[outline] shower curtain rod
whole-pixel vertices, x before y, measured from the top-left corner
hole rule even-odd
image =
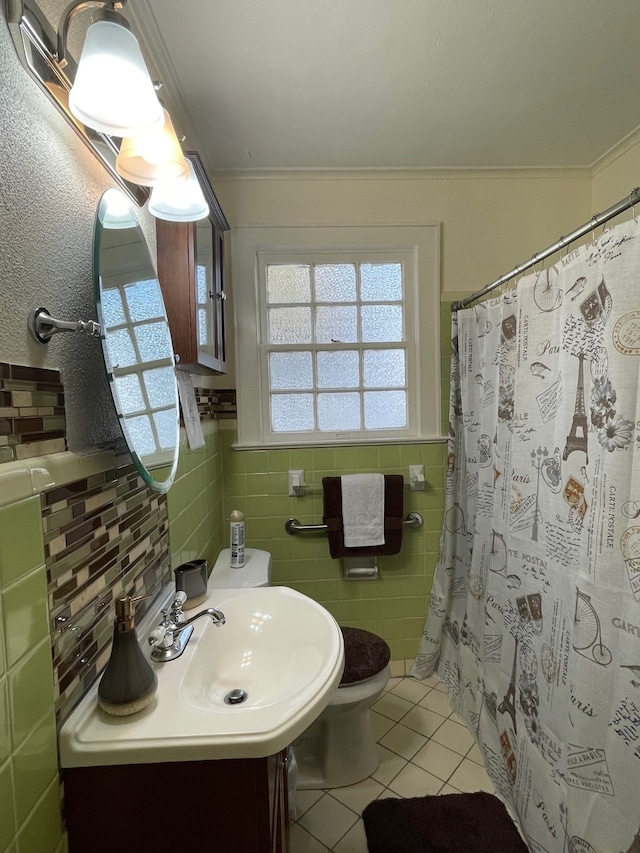
[[[565,236],[561,236],[554,244],[541,251],[536,253],[527,261],[521,264],[463,300],[451,303],[451,311],[454,312],[465,307],[516,276],[583,236],[599,225],[604,223],[640,202],[640,188],[634,188],[630,194],[602,212],[595,215],[586,223]]]

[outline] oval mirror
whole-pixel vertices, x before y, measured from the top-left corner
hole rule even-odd
[[[139,473],[150,488],[158,492],[166,492],[172,484],[177,466],[179,450],[179,404],[172,343],[160,286],[151,256],[134,208],[123,193],[112,189],[104,193],[98,206],[94,242],[94,279],[96,308],[99,322],[106,370],[118,418],[129,450]]]

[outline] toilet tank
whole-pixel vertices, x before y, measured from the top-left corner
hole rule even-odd
[[[245,565],[240,568],[230,568],[230,549],[226,548],[221,551],[209,577],[208,590],[259,587],[271,586],[271,554],[263,550],[249,548],[245,549]]]

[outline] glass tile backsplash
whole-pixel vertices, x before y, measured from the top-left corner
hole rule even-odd
[[[100,473],[45,493],[41,497],[41,504],[57,713],[63,718],[96,677],[108,659],[114,614],[114,600],[123,595],[155,595],[171,578],[166,497],[149,491],[130,462],[113,471]],[[139,616],[143,614],[145,601],[140,603]]]
[[[66,431],[64,411],[64,394],[59,372],[54,370],[21,366],[0,362],[0,464],[66,450]]]

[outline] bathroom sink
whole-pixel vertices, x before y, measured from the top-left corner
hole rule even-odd
[[[238,733],[265,731],[284,722],[308,704],[331,675],[340,652],[341,634],[329,613],[314,601],[288,588],[274,587],[260,590],[260,594],[226,594],[223,608],[227,624],[216,628],[209,620],[198,638],[181,687],[181,694],[188,703],[217,717],[222,716],[234,721]]]
[[[218,628],[207,618],[195,620],[193,634],[180,658],[162,663],[152,662],[159,680],[155,699],[143,710],[128,717],[111,717],[96,705],[96,684],[63,726],[60,733],[60,754],[62,767],[72,767],[234,758],[259,758],[274,754],[292,743],[324,710],[340,681],[344,664],[343,636],[333,617],[319,603],[287,587],[214,590],[200,608],[215,607],[223,611],[227,622]]]

